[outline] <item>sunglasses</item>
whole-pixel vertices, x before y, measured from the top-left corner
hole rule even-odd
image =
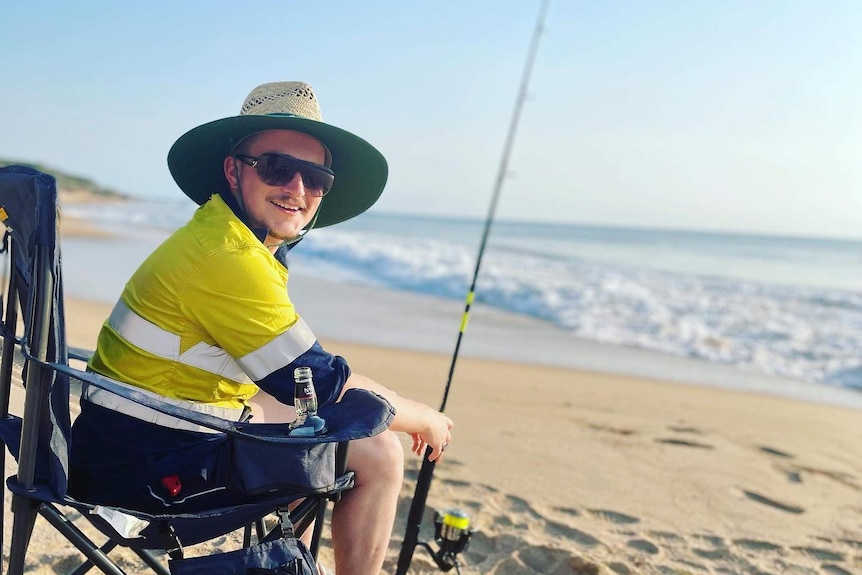
[[[262,182],[268,185],[277,187],[284,186],[291,182],[297,173],[300,173],[306,192],[315,197],[322,197],[331,190],[334,180],[334,173],[327,167],[311,162],[298,159],[289,155],[274,153],[264,153],[257,157],[241,154],[234,154],[237,159],[254,168],[257,175]]]

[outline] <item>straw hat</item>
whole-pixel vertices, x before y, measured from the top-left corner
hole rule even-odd
[[[173,177],[184,193],[198,204],[203,204],[214,194],[228,191],[228,184],[223,172],[223,162],[238,142],[257,132],[281,129],[298,131],[313,136],[325,145],[331,158],[331,168],[335,175],[335,181],[330,191],[322,200],[315,227],[332,225],[360,214],[374,204],[381,194],[387,180],[388,170],[386,160],[379,151],[366,141],[351,133],[323,122],[318,102],[310,85],[302,82],[276,82],[262,85],[254,89],[245,100],[239,115],[206,123],[187,132],[176,141],[168,153],[168,166]]]

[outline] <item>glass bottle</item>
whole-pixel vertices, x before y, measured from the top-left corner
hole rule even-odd
[[[318,407],[318,403],[316,393],[313,382],[312,370],[308,367],[300,367],[295,369],[294,374],[295,386],[294,397],[296,414],[297,418],[289,427],[292,429],[303,426],[309,417],[317,417]]]

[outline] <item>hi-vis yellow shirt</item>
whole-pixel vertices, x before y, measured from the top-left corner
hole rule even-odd
[[[288,270],[217,194],[195,212],[193,218],[156,249],[132,276],[100,333],[96,352],[89,365],[93,371],[169,398],[199,402],[218,407],[241,408],[261,387],[284,403],[293,403],[293,367],[312,366],[320,403],[336,400],[350,371],[343,359],[325,352],[291,303],[287,292]]]

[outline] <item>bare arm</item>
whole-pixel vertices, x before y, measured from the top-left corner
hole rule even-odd
[[[433,448],[430,457],[431,462],[439,460],[445,448],[451,440],[451,429],[454,424],[449,417],[427,405],[401,396],[394,391],[364,376],[355,373],[350,375],[343,389],[359,388],[374,392],[383,397],[392,404],[397,412],[390,427],[391,430],[410,434],[413,438],[413,451],[418,455],[423,455],[426,446]]]

